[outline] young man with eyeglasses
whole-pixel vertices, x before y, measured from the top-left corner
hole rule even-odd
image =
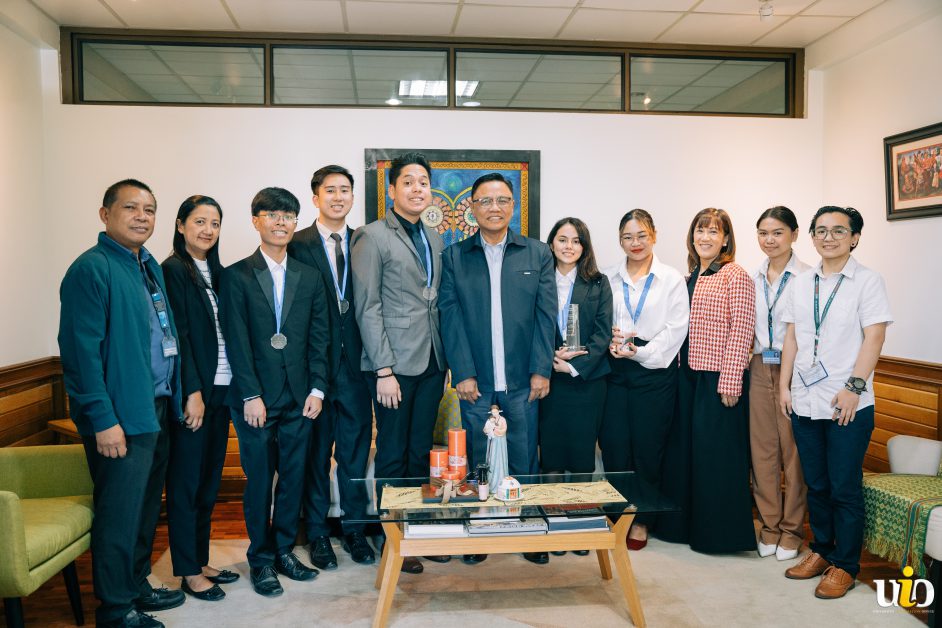
[[[440,302],[445,348],[460,403],[463,427],[469,432],[469,469],[486,460],[487,439],[482,432],[492,404],[500,407],[507,421],[508,464],[511,475],[538,474],[538,401],[548,394],[553,366],[557,297],[553,256],[545,243],[514,233],[509,227],[514,209],[513,184],[500,173],[489,173],[478,178],[471,187],[472,211],[480,229],[476,234],[446,249],[443,258]],[[547,552],[524,554],[527,559],[540,564],[548,561]],[[465,562],[480,562],[481,556],[465,556]]]
[[[241,463],[247,479],[244,497],[244,513],[250,544],[247,552],[252,586],[258,594],[269,597],[283,594],[276,572],[298,581],[314,579],[319,572],[302,564],[293,553],[304,482],[305,465],[313,421],[319,416],[327,387],[328,317],[324,288],[318,271],[287,256],[287,246],[295,231],[300,201],[288,191],[280,188],[264,188],[252,199],[252,222],[262,242],[253,255],[225,269],[221,277],[221,299],[220,318],[233,377],[226,400],[238,435]],[[272,488],[275,470],[278,474],[277,484]],[[273,490],[275,507],[272,513]]]
[[[809,517],[814,540],[810,545],[811,553],[784,573],[789,579],[808,579],[823,575],[814,591],[817,598],[830,599],[842,597],[854,586],[858,570],[865,522],[862,483],[863,461],[874,426],[874,400],[872,376],[884,342],[887,326],[893,322],[883,276],[858,263],[851,254],[861,239],[863,219],[856,209],[828,206],[819,209],[809,229],[821,261],[816,267],[798,275],[783,307],[783,320],[787,325],[781,360],[780,403],[783,413],[790,417],[806,485]]]

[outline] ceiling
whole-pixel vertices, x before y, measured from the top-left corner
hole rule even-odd
[[[496,37],[724,45],[806,47],[887,0],[772,0],[774,15],[770,21],[759,21],[759,0],[28,0],[59,25],[100,28],[206,30],[368,35],[404,35],[443,37]]]

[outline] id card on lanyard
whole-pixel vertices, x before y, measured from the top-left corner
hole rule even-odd
[[[762,362],[765,364],[777,365],[781,363],[781,351],[774,348],[773,339],[773,312],[776,305],[781,296],[788,281],[791,275],[790,271],[785,271],[782,276],[779,287],[776,293],[774,300],[770,301],[769,286],[768,282],[763,275],[763,284],[764,292],[768,313],[768,334],[769,340],[768,347],[762,351]]]
[[[818,360],[819,343],[822,326],[834,299],[845,277],[841,275],[831,293],[822,313],[819,308],[820,276],[815,272],[814,283],[814,320],[815,328],[812,363],[810,368],[798,371],[799,376],[805,387],[809,387],[827,378],[828,373],[823,363]]]
[[[166,299],[158,284],[152,280],[143,263],[139,262],[141,271],[143,276],[154,307],[163,336],[161,343],[163,357],[168,358],[176,356],[178,353],[177,341],[172,334],[169,321],[169,315],[167,309]]]

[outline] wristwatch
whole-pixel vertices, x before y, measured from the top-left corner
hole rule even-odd
[[[845,388],[849,391],[854,393],[860,395],[867,390],[867,383],[865,379],[851,376],[845,384]]]

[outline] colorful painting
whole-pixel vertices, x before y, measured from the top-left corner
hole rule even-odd
[[[366,149],[366,221],[370,222],[384,217],[392,202],[387,193],[389,182],[388,171],[393,158],[400,154],[413,151],[422,153],[429,161],[432,168],[432,183],[433,203],[423,215],[423,220],[438,231],[447,246],[473,235],[478,229],[471,210],[470,187],[479,176],[492,172],[500,172],[512,183],[515,202],[510,228],[523,235],[539,238],[539,151],[501,151],[414,149]]]
[[[942,215],[942,123],[885,138],[884,142],[887,194],[887,216],[888,220]]]

